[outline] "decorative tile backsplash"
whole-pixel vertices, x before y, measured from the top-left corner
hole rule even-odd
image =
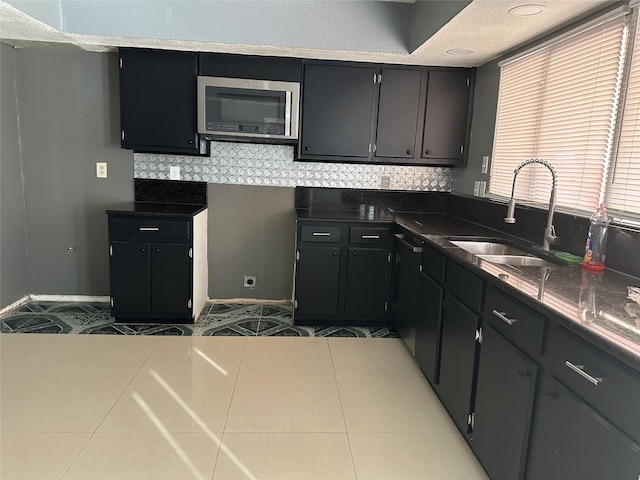
[[[450,192],[452,184],[453,169],[448,167],[434,167],[302,162],[294,161],[293,146],[278,145],[220,142],[211,142],[211,157],[139,153],[134,154],[134,178],[165,180],[169,178],[169,166],[180,166],[181,180],[202,181],[210,183],[292,187],[299,186],[345,188],[378,189],[382,187],[383,177],[389,177],[389,189],[398,190]]]

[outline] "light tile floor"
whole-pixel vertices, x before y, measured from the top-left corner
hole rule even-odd
[[[398,480],[487,480],[486,476],[399,339],[260,337],[199,337],[24,334],[0,334],[1,415],[0,476],[3,480],[31,479],[196,480],[250,479],[255,480],[319,479]]]

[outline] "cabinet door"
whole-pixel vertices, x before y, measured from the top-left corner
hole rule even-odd
[[[387,249],[358,248],[349,248],[346,287],[346,315],[375,319],[385,316],[388,308],[389,288],[389,253]]]
[[[151,290],[149,281],[151,273],[151,259],[150,244],[139,242],[112,242],[110,249],[110,286],[112,301],[112,313],[116,318],[119,314],[134,313],[146,313],[151,311]]]
[[[420,70],[414,70],[382,68],[377,124],[375,156],[405,159],[412,159],[414,155],[415,137],[418,117],[421,79],[422,74]]]
[[[472,448],[492,480],[517,480],[522,478],[527,441],[536,381],[537,365],[533,362],[491,327],[485,326],[483,332],[482,349],[479,362],[476,396],[474,410],[473,437]]]
[[[418,294],[420,259],[420,248],[396,238],[395,247],[395,280],[392,325],[404,340],[411,352],[415,354],[415,343],[416,327],[419,315],[417,306],[418,302]]]
[[[338,312],[338,303],[340,284],[340,264],[341,254],[340,247],[313,247],[303,246],[299,248],[299,257],[297,261],[296,278],[296,289],[295,296],[297,304],[296,313],[302,315],[335,316]]]
[[[320,156],[359,157],[368,160],[372,126],[374,94],[375,86],[373,82],[375,70],[369,67],[343,66],[309,64],[305,66],[304,77],[300,158],[309,158]]]
[[[476,354],[476,344],[475,335],[478,325],[478,316],[471,311],[453,296],[447,293],[444,301],[439,383],[437,387],[440,398],[456,424],[462,432],[466,432],[468,428],[468,417],[470,413]]]
[[[574,480],[601,480],[605,479],[628,480],[637,480],[640,476],[640,447],[635,444],[552,377],[545,377],[537,397],[525,478],[529,480],[547,480],[551,479]]]
[[[198,153],[199,145],[197,130],[197,92],[196,88],[197,66],[197,53],[138,49],[120,49],[120,77],[121,147],[139,150]]]
[[[462,161],[467,128],[470,86],[470,71],[439,71],[433,70],[428,72],[428,80],[426,106],[422,148],[422,157],[430,159],[451,159],[455,164]]]
[[[423,372],[432,385],[438,383],[439,369],[440,346],[442,319],[443,288],[422,272],[419,281],[419,291],[418,295],[419,301],[418,310],[419,314],[416,329],[415,358]]]
[[[191,312],[190,304],[192,287],[192,260],[189,255],[190,248],[188,244],[157,243],[151,245],[152,253],[151,285],[152,295],[152,309],[153,313],[179,314],[183,315]]]

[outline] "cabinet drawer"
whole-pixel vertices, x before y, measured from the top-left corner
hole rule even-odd
[[[536,355],[540,353],[542,345],[545,321],[544,316],[532,310],[510,297],[490,287],[487,293],[484,312],[484,320],[496,329],[517,346],[529,353]]]
[[[376,245],[388,245],[390,238],[390,231],[388,228],[378,227],[351,227],[350,229],[349,244]]]
[[[570,332],[556,326],[548,331],[545,358],[551,373],[602,415],[635,440],[640,443],[640,416],[638,412],[638,400],[640,396],[640,375]]]
[[[439,283],[443,285],[445,277],[446,257],[427,245],[424,245],[422,252],[422,265],[423,271],[429,275],[433,279]]]
[[[159,241],[182,242],[190,242],[191,238],[191,221],[184,219],[161,219],[157,217],[135,217],[111,216],[109,219],[109,231],[111,241]]]
[[[482,279],[465,268],[450,260],[447,265],[446,274],[446,287],[448,291],[452,293],[467,306],[477,313],[481,310],[484,282]]]
[[[341,226],[308,225],[301,225],[300,241],[305,242],[339,243],[341,240]]]

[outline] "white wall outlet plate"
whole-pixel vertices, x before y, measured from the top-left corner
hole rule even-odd
[[[179,180],[181,179],[180,168],[179,166],[170,166],[169,179],[172,180]]]
[[[244,278],[243,286],[246,288],[255,288],[256,284],[256,278],[255,276],[251,276],[245,275]]]
[[[390,187],[390,176],[382,176],[381,179],[381,188],[384,189],[389,189]]]
[[[96,174],[97,178],[107,178],[107,163],[105,162],[96,162]]]
[[[489,156],[483,156],[482,159],[481,173],[486,174],[488,173]]]

